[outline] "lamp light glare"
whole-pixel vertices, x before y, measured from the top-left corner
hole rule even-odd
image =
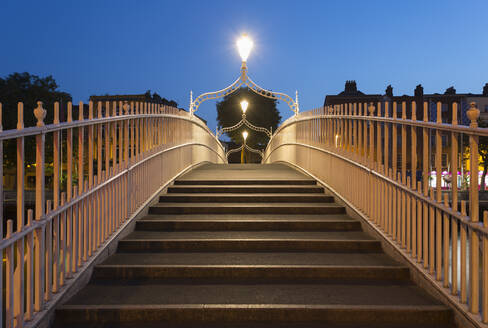
[[[247,139],[248,133],[249,132],[245,131],[242,133],[244,140],[245,141]]]
[[[243,113],[245,114],[249,104],[246,100],[244,100],[240,102],[241,108]]]
[[[253,41],[251,40],[247,34],[243,34],[237,41],[237,45],[239,52],[240,55],[243,62],[246,62],[251,50],[253,47]]]

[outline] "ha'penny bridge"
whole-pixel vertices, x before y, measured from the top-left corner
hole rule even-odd
[[[298,100],[257,87],[248,76],[244,58],[240,78],[227,89],[190,99],[190,112],[151,103],[89,103],[85,114],[81,103],[75,119],[72,104],[67,104],[67,120],[60,121],[60,106],[25,108],[19,103],[17,129],[0,131],[0,167],[3,171],[7,143],[15,147],[16,217],[1,217],[1,247],[4,257],[0,280],[2,284],[2,327],[278,327],[484,327],[488,320],[488,215],[479,210],[479,180],[469,181],[469,191],[460,198],[458,161],[460,152],[469,153],[470,176],[478,176],[478,138],[488,136],[488,130],[477,126],[479,111],[474,103],[467,112],[471,126],[458,125],[459,103],[450,104],[452,115],[447,122],[442,120],[442,103],[437,104],[436,121],[429,121],[428,104],[411,102],[351,103],[299,112]],[[267,97],[285,101],[294,112],[271,136],[260,164],[227,164],[226,151],[217,138],[194,113],[202,101],[229,94],[243,85]],[[35,152],[35,205],[26,205],[26,152]],[[446,189],[441,179],[431,180],[432,170],[441,176],[443,155],[450,155],[451,187]],[[23,114],[36,116],[37,126],[24,127]],[[46,111],[53,111],[53,122],[44,122]],[[458,146],[463,137],[470,140],[465,150]],[[29,138],[36,149],[25,149]],[[52,177],[52,184],[46,185],[46,176]],[[1,183],[0,196],[7,191]]]

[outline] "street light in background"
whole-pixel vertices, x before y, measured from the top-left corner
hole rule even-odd
[[[243,114],[245,114],[249,104],[246,100],[242,100],[240,103]]]
[[[245,145],[246,141],[246,140],[248,136],[248,132],[246,131],[245,131],[241,134],[243,135],[244,143]]]

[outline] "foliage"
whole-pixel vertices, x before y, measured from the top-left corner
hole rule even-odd
[[[456,93],[456,89],[452,86],[446,89],[444,94],[447,95],[455,95]]]
[[[483,166],[483,169],[480,186],[480,190],[485,190],[485,178],[488,173],[488,137],[484,136],[479,136],[478,146],[479,158],[479,166]],[[463,156],[463,160],[470,160],[469,139],[469,134],[463,134],[463,145],[466,145]],[[478,126],[482,128],[488,128],[488,123],[478,119]]]
[[[175,107],[177,108],[178,106],[177,102],[173,100],[167,100],[166,98],[162,98],[160,95],[155,92],[151,95],[151,91],[149,90],[147,90],[145,94],[146,99],[151,102],[168,106]]]
[[[25,127],[36,126],[36,120],[33,111],[37,105],[37,101],[43,101],[43,106],[47,111],[45,122],[49,123],[53,121],[53,106],[56,101],[60,102],[61,107],[65,106],[72,98],[70,94],[64,92],[58,91],[58,85],[52,76],[48,76],[43,78],[26,73],[15,73],[11,74],[5,78],[0,78],[0,102],[3,108],[2,112],[3,120],[2,124],[4,130],[16,129],[17,125],[18,109],[18,102],[22,101],[24,105],[24,113],[23,118]],[[4,142],[4,162],[7,167],[15,165],[14,160],[16,157],[16,140],[8,140]],[[25,140],[25,160],[26,164],[35,163],[35,139],[28,136]],[[49,142],[50,135],[46,135],[46,154],[49,154],[49,147],[52,147],[52,142]],[[47,163],[50,158],[46,158]]]
[[[483,166],[483,172],[481,182],[481,190],[485,190],[485,178],[488,172],[488,137],[484,136],[480,136],[479,139],[478,149],[480,157],[480,165]],[[486,128],[488,127],[488,124],[480,120],[479,121],[479,127]]]
[[[4,130],[11,129],[15,129],[17,125],[17,105],[21,100],[24,104],[24,126],[28,127],[36,125],[36,120],[33,114],[33,110],[36,106],[38,101],[42,101],[45,109],[52,109],[54,102],[66,103],[72,100],[71,95],[67,93],[58,91],[58,85],[52,76],[48,76],[43,78],[25,72],[23,73],[15,73],[11,74],[4,79],[0,78],[0,101],[3,106],[3,126]],[[48,110],[45,122],[52,122],[53,118],[53,110]]]
[[[256,126],[276,130],[281,120],[281,117],[276,107],[277,100],[264,97],[255,93],[247,88],[240,88],[232,94],[225,96],[223,100],[217,103],[217,118],[219,128],[232,126],[238,123],[242,118],[242,112],[240,102],[244,99],[248,101],[249,106],[246,112],[246,117],[249,122]],[[243,125],[239,129],[227,133],[231,140],[238,144],[242,144],[242,132],[246,129],[249,133],[247,140],[247,144],[254,148],[264,148],[270,139],[264,133],[253,131]]]

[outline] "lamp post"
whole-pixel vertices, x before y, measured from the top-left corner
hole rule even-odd
[[[243,34],[237,41],[236,44],[242,61],[241,64],[241,71],[240,75],[236,81],[227,87],[221,90],[213,92],[207,92],[200,95],[197,98],[193,99],[193,92],[190,90],[190,104],[189,109],[191,116],[198,109],[201,103],[207,100],[221,98],[233,93],[243,86],[246,86],[257,94],[269,98],[285,102],[296,116],[299,112],[298,97],[298,91],[296,91],[295,99],[294,101],[291,97],[284,93],[269,91],[255,84],[247,74],[247,60],[253,47],[253,42],[247,34]]]
[[[245,149],[246,141],[248,134],[247,130],[246,132],[245,130],[242,134],[243,138],[243,142],[244,146],[241,151],[241,164],[244,164],[245,162]]]
[[[239,147],[228,151],[226,154],[227,159],[230,154],[241,151],[241,163],[244,163],[245,154],[245,150],[259,154],[263,159],[264,153],[260,150],[254,149],[247,145],[246,140],[248,136],[248,132],[243,130],[242,134],[243,138],[243,144]]]

